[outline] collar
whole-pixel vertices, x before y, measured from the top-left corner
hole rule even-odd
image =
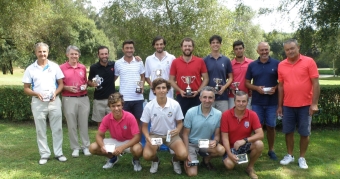
[[[170,106],[169,98],[167,96],[167,100],[165,105],[164,108],[169,108]],[[155,100],[155,101],[157,105],[156,106],[157,108],[161,108],[162,110],[162,107],[158,104],[157,99],[156,97]]]
[[[244,62],[242,63],[237,62],[235,57],[231,62],[233,66],[235,64],[237,63],[240,64],[249,63],[253,60],[246,58],[248,57],[244,57]]]
[[[67,68],[74,68],[67,62],[65,62]],[[79,62],[77,62],[77,64],[75,68],[79,68]]]
[[[124,57],[126,56],[124,56],[120,59],[125,63],[129,63],[126,61],[125,61]],[[135,58],[134,56],[131,62],[137,62],[137,60]]]
[[[246,118],[248,118],[249,114],[249,109],[246,108],[245,111],[245,113],[241,120],[241,121]],[[230,111],[233,117],[233,118],[237,120],[237,116],[236,118],[235,113],[234,111],[235,107],[233,107]]]
[[[122,112],[122,116],[121,120],[117,121],[115,120],[113,115],[111,111],[111,118],[110,119],[115,122],[119,123],[123,121],[124,120],[126,115],[125,116],[126,113],[123,109]]]
[[[210,54],[209,53],[209,57],[214,59],[214,57]],[[222,54],[219,54],[219,58],[223,57],[222,56]]]
[[[264,63],[264,64],[269,63],[273,60],[272,59],[269,55],[269,60],[268,58],[267,62]],[[260,63],[263,64],[260,60],[260,57],[258,57],[256,61],[258,62],[256,63]]]
[[[196,107],[198,107],[197,112],[198,115],[200,115],[204,116],[202,112],[201,105],[201,104]],[[214,111],[212,106],[210,112],[208,116],[213,116],[214,115]]]

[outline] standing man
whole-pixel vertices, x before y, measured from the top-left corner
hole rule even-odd
[[[208,71],[209,81],[208,86],[214,87],[216,91],[215,100],[213,107],[214,107],[222,112],[223,112],[228,109],[228,90],[225,90],[229,87],[233,80],[232,68],[231,64],[230,59],[220,53],[220,49],[222,41],[221,37],[217,35],[213,35],[209,40],[210,44],[211,52],[208,56],[204,58],[204,61],[206,65]],[[228,82],[227,80],[228,77]],[[218,82],[220,83],[215,83]],[[220,86],[215,86],[218,85]]]
[[[110,113],[110,109],[107,105],[107,100],[110,94],[115,93],[114,74],[114,67],[115,63],[108,60],[109,56],[109,51],[108,47],[104,46],[100,46],[98,49],[98,55],[99,61],[96,63],[90,66],[90,69],[88,79],[88,86],[95,87],[94,96],[92,116],[92,120],[98,123],[99,127],[103,118],[106,114]],[[99,78],[96,80],[100,82],[93,81],[94,78]]]
[[[233,74],[233,82],[231,83],[238,82],[239,84],[238,89],[247,93],[249,98],[249,102],[247,108],[251,110],[251,97],[250,93],[251,93],[245,85],[245,79],[246,73],[248,66],[253,60],[250,59],[244,56],[245,49],[244,44],[243,42],[238,40],[233,43],[233,49],[235,56],[235,58],[231,61]],[[230,109],[234,107],[235,106],[234,101],[235,85],[232,84],[232,89],[229,94],[229,103],[228,108]]]
[[[309,138],[311,130],[311,124],[312,116],[318,109],[318,101],[320,92],[319,81],[318,76],[319,78],[318,70],[315,61],[311,58],[304,56],[299,53],[299,47],[298,42],[294,39],[290,39],[284,42],[284,48],[287,58],[279,64],[278,71],[278,75],[279,83],[278,87],[279,99],[277,114],[283,117],[282,121],[283,127],[282,131],[285,135],[287,150],[287,154],[280,162],[283,166],[295,161],[293,155],[294,141],[294,135],[295,127],[298,126],[298,131],[300,135],[300,158],[298,159],[299,167],[305,169],[309,168],[304,157],[309,143]]]
[[[182,120],[184,119],[179,103],[171,98],[167,97],[167,94],[171,87],[170,83],[166,80],[162,78],[158,78],[152,81],[152,92],[156,94],[156,98],[149,102],[145,107],[142,116],[141,121],[143,122],[142,126],[142,130],[144,135],[146,139],[146,144],[143,151],[143,155],[144,159],[148,161],[152,161],[150,171],[152,173],[156,173],[158,169],[158,165],[160,164],[160,160],[157,155],[157,151],[160,146],[158,145],[153,145],[151,141],[152,138],[162,138],[163,143],[173,150],[175,155],[173,156],[171,161],[174,169],[175,173],[180,174],[182,173],[181,167],[179,161],[183,161],[187,159],[188,154],[182,139],[178,136],[183,126]],[[171,138],[170,142],[165,140],[167,136],[168,131],[170,131]],[[149,133],[148,126],[151,122],[150,132]]]
[[[24,84],[24,91],[27,95],[32,96],[31,107],[36,128],[38,148],[41,157],[39,161],[40,165],[46,164],[51,154],[47,141],[46,128],[46,117],[48,116],[52,133],[53,149],[56,159],[64,163],[68,159],[63,155],[62,146],[63,139],[61,101],[58,95],[63,90],[63,80],[64,76],[58,64],[48,60],[49,47],[47,44],[40,42],[35,45],[35,53],[37,60],[32,64],[26,68],[22,81]]]
[[[258,177],[255,172],[254,165],[257,160],[260,156],[263,150],[263,131],[259,120],[257,114],[253,111],[247,109],[248,97],[246,93],[242,91],[237,91],[234,99],[235,101],[235,107],[224,112],[222,116],[221,122],[222,142],[226,152],[223,158],[223,162],[226,168],[230,170],[234,168],[235,164],[237,164],[239,159],[236,155],[242,154],[246,154],[250,152],[250,159],[246,171],[251,179],[257,179]],[[255,133],[252,135],[253,131]]]
[[[134,41],[130,40],[123,41],[122,49],[124,56],[116,62],[115,67],[115,77],[114,82],[120,76],[120,87],[119,91],[124,97],[125,102],[123,108],[124,110],[129,112],[133,114],[137,120],[138,124],[141,125],[140,120],[143,110],[143,103],[144,99],[143,95],[145,79],[144,75],[145,71],[144,66],[142,61],[137,61],[133,55],[135,50],[134,47]],[[137,88],[141,89],[137,93]],[[136,84],[139,83],[140,87]]]
[[[90,156],[91,154],[88,149],[90,142],[88,132],[88,118],[90,110],[90,104],[89,99],[87,95],[87,77],[86,68],[83,64],[79,63],[79,58],[81,54],[79,48],[75,46],[69,45],[66,50],[66,56],[68,57],[68,61],[61,65],[60,67],[65,77],[63,80],[64,85],[62,93],[62,101],[63,111],[67,122],[69,139],[70,139],[70,146],[73,151],[72,153],[72,157],[79,157],[79,150],[82,150],[85,156]],[[79,129],[79,133],[82,144],[80,147],[78,140],[78,134],[77,129]]]
[[[194,41],[190,38],[184,38],[181,43],[181,47],[183,55],[173,61],[170,71],[170,77],[169,81],[174,89],[176,90],[176,98],[180,105],[182,109],[183,115],[185,115],[188,109],[189,109],[200,104],[199,93],[202,88],[208,84],[209,79],[205,63],[201,58],[197,57],[192,54],[195,46]],[[191,94],[186,94],[186,89],[188,86],[188,81],[191,89]],[[186,82],[186,76],[189,79]]]
[[[269,44],[266,42],[261,42],[258,44],[257,53],[259,54],[259,58],[255,61],[249,64],[248,69],[246,75],[246,87],[252,91],[252,100],[251,102],[252,110],[256,112],[259,118],[262,125],[266,124],[267,134],[267,138],[269,149],[268,154],[271,160],[277,160],[277,157],[274,151],[274,142],[276,133],[275,129],[277,116],[276,115],[278,100],[277,86],[278,82],[277,81],[278,77],[277,70],[279,62],[278,60],[274,59],[269,56],[270,48]],[[253,81],[253,84],[250,82]]]
[[[155,48],[156,52],[152,55],[151,55],[146,58],[145,67],[145,74],[146,82],[149,84],[151,90],[152,89],[152,81],[158,78],[162,78],[166,80],[169,80],[170,72],[170,68],[172,63],[175,58],[175,56],[165,51],[164,50],[164,49],[166,45],[166,41],[163,37],[159,36],[157,36],[153,39],[152,46]],[[151,91],[150,89],[149,97],[149,101],[154,100],[155,96],[152,90]],[[167,92],[167,97],[172,98],[173,98],[173,90],[172,88]]]
[[[184,168],[188,176],[196,176],[198,167],[196,166],[190,166],[187,162],[192,162],[198,159],[197,154],[203,156],[202,163],[208,170],[216,170],[210,162],[211,159],[215,157],[221,157],[225,152],[224,147],[219,143],[220,139],[220,121],[222,113],[218,110],[212,107],[215,97],[214,88],[207,86],[202,89],[199,98],[201,104],[195,107],[190,108],[187,113],[184,121],[183,140],[189,154],[187,160],[184,165]],[[204,139],[209,140],[209,144],[208,148],[199,148],[199,139]]]

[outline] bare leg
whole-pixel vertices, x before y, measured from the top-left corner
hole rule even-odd
[[[308,147],[309,141],[309,136],[300,136],[300,157],[304,157]]]
[[[294,141],[294,132],[290,133],[289,133],[285,135],[286,143],[287,150],[288,154],[293,155]]]

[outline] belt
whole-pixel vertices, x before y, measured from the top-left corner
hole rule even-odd
[[[87,96],[87,94],[83,94],[85,95],[75,96],[62,96],[65,97],[77,97],[75,98],[83,97]]]

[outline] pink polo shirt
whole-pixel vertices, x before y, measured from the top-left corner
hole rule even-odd
[[[245,78],[248,66],[254,60],[244,57],[246,59],[241,63],[237,62],[235,58],[231,61],[232,67],[233,78],[233,82],[240,82],[239,89],[240,90],[245,92],[249,94],[248,88],[246,88],[245,83]],[[230,92],[229,94],[229,98],[234,98],[234,97],[233,93]],[[233,87],[235,86],[231,85],[233,89],[235,88]]]
[[[98,130],[104,133],[108,130],[109,130],[111,137],[112,138],[121,141],[131,140],[134,136],[140,133],[139,129],[138,124],[135,118],[132,114],[128,112],[123,110],[123,114],[122,119],[118,121],[114,119],[112,113],[107,114],[103,119]]]
[[[65,77],[63,78],[63,82],[65,86],[73,86],[75,82],[76,83],[77,83],[79,89],[77,90],[80,92],[76,93],[73,93],[69,91],[65,90],[62,91],[62,96],[78,96],[87,94],[87,90],[81,91],[80,88],[81,85],[87,84],[87,77],[86,68],[83,64],[77,63],[77,67],[75,68],[74,68],[67,62],[63,63],[65,64],[60,65],[60,67]]]

